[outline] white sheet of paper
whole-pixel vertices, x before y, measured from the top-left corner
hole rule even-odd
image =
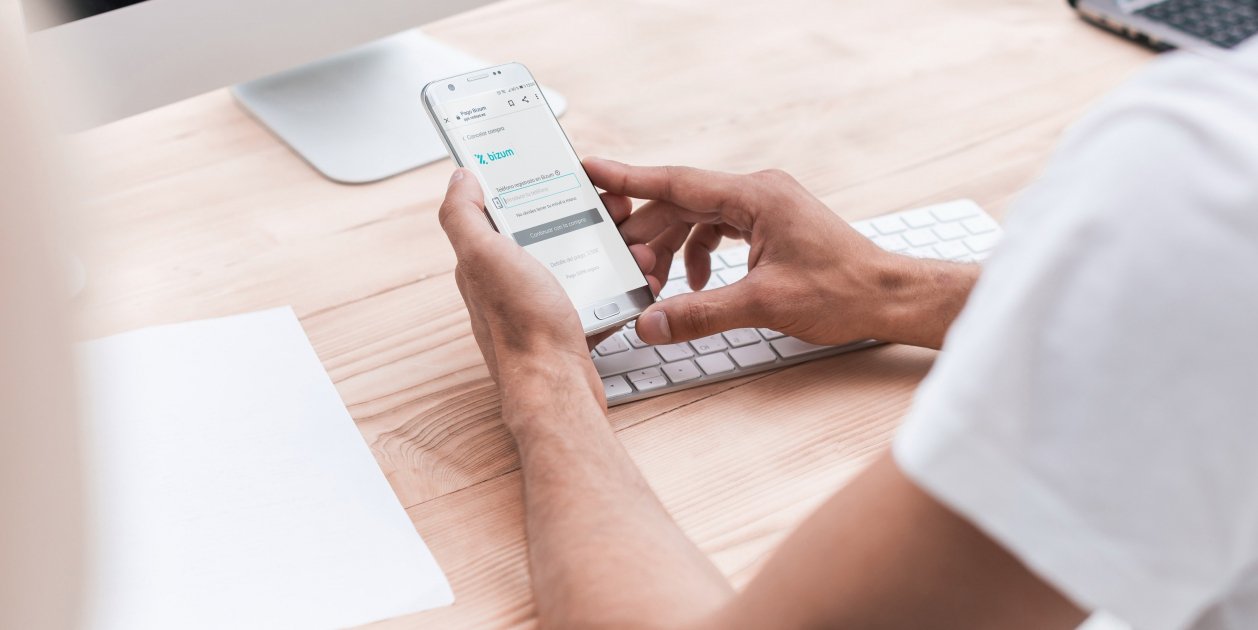
[[[454,598],[446,579],[395,496],[318,359],[291,308],[283,308],[225,318],[144,329],[82,344],[79,353],[84,392],[85,453],[92,510],[93,556],[85,626],[94,630],[142,630],[148,628],[340,628],[451,604]]]

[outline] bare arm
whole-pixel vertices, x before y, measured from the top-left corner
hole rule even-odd
[[[744,593],[737,593],[671,519],[618,442],[606,420],[602,390],[571,307],[550,274],[507,238],[493,232],[483,217],[479,186],[458,172],[442,209],[442,221],[459,257],[458,278],[479,344],[502,393],[503,418],[519,445],[524,480],[532,587],[544,627],[704,628],[825,627],[1071,627],[1083,614],[988,538],[913,486],[885,455],[795,531]],[[816,276],[795,296],[768,299],[747,288],[778,285],[764,270],[786,273],[799,263],[755,240],[755,225],[744,223],[753,243],[753,272],[742,282],[679,305],[677,297],[657,304],[672,324],[674,339],[691,338],[704,327],[771,326],[822,341],[870,336],[937,343],[973,284],[974,268],[921,266],[862,247],[863,237],[812,251],[846,251],[843,269],[851,281]],[[846,299],[854,307],[834,325],[810,325],[817,317],[794,319],[775,303],[794,301],[797,308],[817,307],[802,296],[822,290],[826,299]],[[653,276],[670,249],[652,244],[674,227],[661,221],[662,228],[633,246],[639,264]],[[623,230],[636,230],[625,199],[612,196],[607,205]],[[736,209],[730,202],[713,199],[696,205]],[[754,317],[745,320],[736,300],[750,304]],[[645,319],[639,319],[638,333],[647,336]],[[687,235],[699,221],[683,222]],[[719,180],[712,189],[732,190]],[[674,181],[664,189],[682,191]],[[866,300],[877,308],[858,309]]]
[[[723,577],[675,525],[613,434],[607,422],[601,384],[592,364],[576,313],[549,272],[506,237],[495,233],[484,218],[480,188],[462,169],[456,172],[440,216],[458,255],[457,281],[471,314],[473,331],[502,394],[502,417],[518,443],[524,479],[531,573],[538,612],[545,625],[567,627],[619,626],[633,620],[678,627],[715,613],[733,592]],[[608,199],[612,217],[621,220],[629,213],[628,199]],[[637,247],[634,252],[642,266],[649,267],[653,261]]]
[[[961,310],[981,271],[977,265],[921,260],[885,252],[846,223],[785,172],[771,170],[741,176],[683,167],[637,167],[606,160],[587,159],[584,164],[593,182],[610,193],[649,200],[618,226],[628,243],[649,249],[655,265],[646,272],[665,283],[673,256],[683,253],[691,288],[704,287],[710,275],[710,255],[725,237],[744,240],[750,245],[747,276],[729,286],[671,297],[650,307],[639,320],[637,332],[646,341],[656,344],[684,341],[743,327],[768,327],[817,344],[838,344],[871,338],[939,349],[948,328]]]
[[[872,466],[829,501],[787,539],[745,591],[735,595],[724,578],[669,517],[611,431],[592,396],[574,391],[577,400],[566,398],[557,407],[512,403],[503,412],[519,443],[524,478],[531,575],[540,618],[546,627],[706,628],[729,629],[839,627],[868,628],[1074,628],[1085,615],[978,530],[925,494],[901,474],[888,453],[880,456]],[[504,387],[505,400],[523,400],[573,381],[554,370],[544,379],[523,380],[524,391]],[[554,408],[573,410],[556,416]]]
[[[686,627],[716,613],[734,593],[726,580],[674,523],[610,429],[603,410],[588,388],[573,388],[557,399],[549,397],[531,404],[538,391],[563,392],[575,381],[562,370],[538,366],[529,372],[547,376],[522,379],[519,387],[504,380],[504,402],[504,419],[517,439],[523,472],[531,573],[538,613],[547,626],[590,628],[641,624],[658,627]]]
[[[866,470],[816,512],[784,542],[746,590],[727,607],[718,619],[715,627],[784,627],[1027,629],[1075,628],[1086,615],[982,532],[927,495],[902,474],[889,453],[884,453]]]

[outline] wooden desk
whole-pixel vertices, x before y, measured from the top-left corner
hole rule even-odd
[[[219,91],[84,134],[79,140],[92,201],[79,222],[90,280],[81,302],[81,334],[94,336],[144,326],[291,304],[394,488],[454,585],[456,606],[379,624],[383,627],[488,627],[530,625],[533,615],[527,572],[518,463],[452,279],[453,257],[435,214],[451,167],[444,161],[376,185],[349,187],[324,181]],[[959,197],[971,197],[997,215],[1041,167],[1059,132],[1151,54],[1080,23],[1060,1],[1018,0],[835,2],[780,0],[775,3],[511,0],[428,26],[429,33],[493,61],[520,60],[571,100],[564,124],[579,151],[639,163],[680,163],[734,171],[784,167],[848,220]],[[617,432],[676,519],[732,579],[743,584],[778,541],[887,443],[934,353],[905,347],[883,347],[620,407],[610,413]]]

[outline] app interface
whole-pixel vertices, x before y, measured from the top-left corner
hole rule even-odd
[[[500,231],[512,238],[546,266],[556,276],[577,309],[601,305],[615,297],[646,285],[644,278],[535,83],[527,82],[518,85],[499,87],[463,98],[433,105],[433,110],[463,164],[475,172],[485,191],[486,208]]]

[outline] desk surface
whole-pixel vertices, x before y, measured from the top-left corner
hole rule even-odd
[[[90,285],[78,302],[82,336],[291,304],[398,496],[453,583],[456,606],[381,623],[382,627],[486,627],[530,625],[534,615],[528,583],[518,462],[452,278],[454,258],[435,217],[451,166],[444,161],[375,185],[351,187],[326,182],[219,91],[86,133],[78,138],[91,200],[78,223]],[[679,163],[733,171],[783,167],[848,220],[960,197],[973,198],[997,216],[1043,164],[1056,138],[1089,104],[1150,57],[1148,52],[1080,23],[1061,2],[1018,0],[835,2],[780,0],[774,3],[511,0],[428,26],[426,32],[453,44],[476,42],[476,54],[493,61],[519,60],[570,99],[563,123],[579,152],[639,163]],[[778,541],[887,443],[934,355],[929,350],[887,346],[630,404],[610,412],[617,433],[678,522],[734,581],[743,584]]]

